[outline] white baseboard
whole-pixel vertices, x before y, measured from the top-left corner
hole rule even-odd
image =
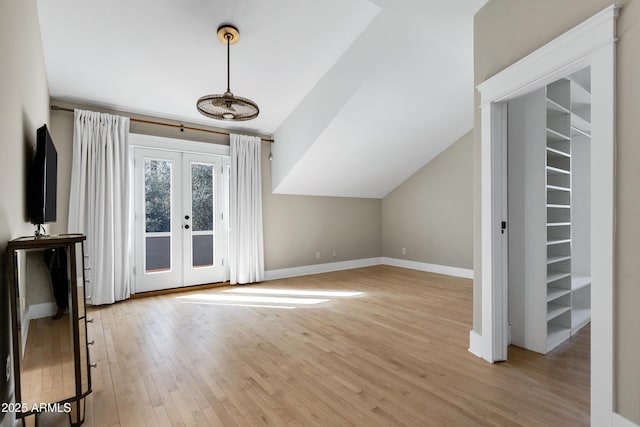
[[[48,302],[46,303],[34,304],[27,306],[24,313],[23,318],[21,322],[22,342],[22,349],[26,348],[26,343],[28,335],[30,320],[51,317],[55,314],[57,310],[57,306],[55,302]]]
[[[51,317],[56,314],[57,306],[55,302],[48,302],[46,303],[34,304],[29,306],[28,310],[30,319],[38,319],[42,318]]]
[[[385,257],[382,258],[382,263],[387,265],[434,273],[458,277],[464,278],[473,279],[473,270],[461,268],[427,263],[407,260]]]
[[[477,333],[471,329],[469,339],[469,347],[468,351],[480,358],[482,358],[482,350],[481,352],[482,344],[482,336]]]
[[[289,268],[265,271],[265,280],[271,280],[315,274],[352,269],[383,264],[380,257],[375,258],[361,259],[311,265]]]
[[[613,420],[612,427],[640,427],[639,425],[631,421],[616,413],[614,413],[612,419]]]
[[[379,265],[388,265],[422,271],[452,276],[473,279],[473,270],[427,263],[384,257],[353,260],[311,265],[265,271],[265,280],[271,280],[315,274]]]

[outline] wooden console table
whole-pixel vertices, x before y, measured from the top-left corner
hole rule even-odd
[[[80,234],[68,234],[55,236],[17,238],[8,243],[8,253],[11,259],[8,265],[8,274],[14,285],[10,287],[11,318],[13,341],[13,361],[16,409],[16,419],[22,419],[22,424],[26,424],[27,417],[33,415],[37,425],[39,414],[43,412],[60,411],[68,413],[71,426],[78,426],[84,422],[85,414],[85,397],[92,392],[91,383],[89,345],[94,343],[87,340],[87,323],[93,320],[86,317],[84,267],[84,246],[85,236]],[[68,271],[70,271],[68,313],[58,320],[44,319],[29,319],[26,295],[30,284],[25,280],[21,285],[19,277],[18,253],[22,251],[43,251],[47,249],[64,249],[68,251]],[[23,346],[22,327],[28,328],[27,344]],[[79,286],[77,267],[82,264],[82,280]],[[43,378],[49,382],[43,386]]]

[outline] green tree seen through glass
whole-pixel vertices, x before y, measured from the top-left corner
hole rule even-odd
[[[171,232],[171,174],[172,176],[171,163],[168,161],[156,160],[145,160],[145,210],[146,232]]]
[[[213,231],[214,210],[213,199],[214,195],[213,190],[214,181],[213,166],[202,164],[192,164],[192,225],[194,231]]]

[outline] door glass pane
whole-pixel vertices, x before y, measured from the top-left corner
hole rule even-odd
[[[147,272],[171,270],[171,236],[153,236],[148,233],[145,240],[146,246],[146,261],[145,263]]]
[[[145,159],[144,167],[145,179],[145,271],[150,272],[171,270],[171,196],[172,166],[171,161]]]
[[[153,160],[145,159],[145,208],[146,232],[171,232],[171,161]]]
[[[192,238],[192,265],[195,267],[212,266],[214,263],[214,220],[215,215],[214,192],[214,166],[209,164],[202,164],[194,163],[191,165],[192,217],[193,233]]]
[[[214,248],[213,241],[214,243],[213,235],[210,234],[206,235],[196,235],[192,236],[193,258],[193,267],[211,266],[214,262]]]
[[[204,164],[192,164],[192,217],[193,231],[213,231],[214,205],[213,201],[214,193],[214,179],[213,166]]]

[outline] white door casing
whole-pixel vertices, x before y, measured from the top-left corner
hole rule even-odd
[[[135,215],[133,228],[134,242],[134,267],[131,272],[133,293],[200,284],[228,281],[229,271],[226,261],[228,249],[227,231],[229,147],[223,146],[135,134],[131,134],[133,182],[134,188],[132,192]],[[171,166],[171,229],[158,233],[148,233],[146,229],[144,175],[145,161],[159,161]],[[200,183],[211,180],[213,199],[205,211],[212,208],[213,227],[204,225],[203,218],[197,218],[198,211],[193,211],[192,172],[196,169],[200,170]],[[149,237],[165,237],[170,237],[170,263],[165,256],[161,256],[161,267],[149,272],[145,266],[146,256],[146,242]],[[207,197],[200,197],[200,207]],[[194,253],[194,244],[201,249]]]
[[[184,153],[182,157],[182,203],[183,253],[184,257],[183,266],[183,286],[191,285],[221,282],[225,280],[224,267],[224,261],[226,257],[227,237],[224,224],[225,204],[224,185],[225,177],[222,157]],[[199,211],[193,206],[194,192],[192,175],[197,168],[211,174],[212,178],[211,184],[213,188],[213,201],[212,224],[207,223],[204,227],[197,224],[205,222],[198,219]],[[204,242],[205,247],[210,241],[214,247],[211,261],[207,257],[211,252],[205,249],[199,258],[197,247],[203,245],[195,242]]]
[[[614,302],[615,136],[615,65],[616,20],[621,6],[613,4],[556,39],[477,86],[481,99],[481,274],[480,278],[482,317],[482,330],[470,332],[470,351],[491,363],[506,359],[507,335],[507,278],[504,274],[505,250],[501,230],[504,206],[506,171],[501,165],[501,157],[506,150],[506,125],[505,102],[531,92],[583,68],[591,67],[592,121],[591,218],[592,312],[591,333],[591,425],[611,426],[614,418],[613,306]]]
[[[134,149],[134,192],[134,244],[135,252],[134,273],[132,283],[132,293],[136,293],[176,287],[181,283],[183,278],[182,245],[182,224],[180,216],[181,202],[181,153],[147,149]],[[170,208],[166,215],[162,215],[163,219],[169,218],[159,224],[147,223],[147,214],[145,204],[145,167],[153,169],[153,173],[161,176],[167,181],[168,189],[164,184],[154,199],[161,199],[159,204],[168,203]]]

